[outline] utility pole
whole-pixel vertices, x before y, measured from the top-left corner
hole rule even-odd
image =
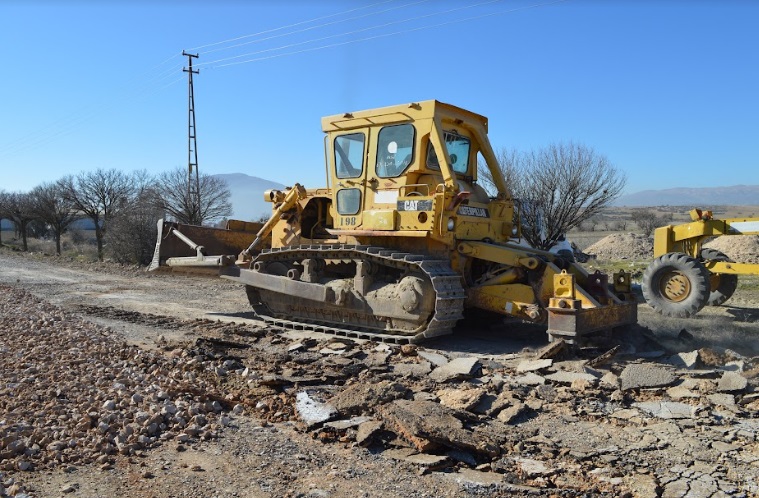
[[[200,212],[201,208],[200,199],[200,191],[197,150],[195,109],[194,100],[193,74],[199,74],[199,70],[193,70],[192,62],[194,58],[198,58],[198,54],[190,54],[183,51],[182,55],[188,57],[188,67],[183,68],[183,72],[188,72],[189,91],[188,120],[188,184],[187,191],[188,201],[191,205],[190,222],[200,224]],[[194,193],[193,190],[193,182],[194,184]]]

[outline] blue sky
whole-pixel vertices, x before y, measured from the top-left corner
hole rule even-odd
[[[1,0],[0,5],[0,101],[0,190],[25,190],[63,175],[101,167],[158,172],[187,164],[187,82],[181,50],[199,53],[200,74],[195,77],[199,169],[209,174],[239,172],[287,184],[297,181],[310,188],[324,185],[321,116],[428,99],[441,100],[489,116],[492,145],[525,150],[553,142],[574,140],[597,149],[628,175],[627,193],[647,189],[759,183],[759,1],[720,1],[460,0],[268,1],[175,2],[39,1]]]

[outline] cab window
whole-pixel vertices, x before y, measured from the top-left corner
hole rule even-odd
[[[334,139],[334,147],[336,175],[339,179],[356,178],[362,176],[364,164],[364,149],[365,137],[363,133],[355,133],[338,136]]]
[[[451,161],[454,173],[466,174],[468,170],[468,166],[470,146],[470,139],[452,132],[443,132],[445,146]],[[431,141],[428,145],[426,165],[428,169],[440,170],[439,161]]]
[[[415,132],[413,125],[409,124],[403,124],[383,127],[380,131],[378,136],[378,140],[376,164],[376,172],[377,176],[386,178],[399,176],[404,172],[413,161]]]

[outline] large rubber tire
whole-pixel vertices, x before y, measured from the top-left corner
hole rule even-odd
[[[719,306],[728,300],[736,290],[738,281],[738,276],[733,274],[719,274],[710,272],[710,293],[707,305],[714,306]],[[700,260],[705,261],[734,262],[726,255],[718,250],[707,248],[702,248],[700,255]]]
[[[647,303],[656,311],[665,316],[685,318],[693,316],[706,305],[710,294],[710,274],[700,261],[681,253],[668,253],[657,258],[648,266],[643,275],[641,287],[643,295]]]

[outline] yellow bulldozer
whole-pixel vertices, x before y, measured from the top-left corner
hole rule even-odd
[[[645,301],[656,311],[665,316],[685,318],[691,317],[707,305],[716,306],[723,304],[732,296],[737,287],[738,275],[759,275],[759,264],[735,262],[723,253],[714,249],[703,247],[704,243],[717,236],[742,235],[759,235],[759,218],[715,219],[711,211],[696,209],[690,211],[691,222],[683,224],[660,227],[654,231],[654,259],[643,273],[641,288]]]
[[[264,320],[280,326],[396,342],[416,342],[450,333],[467,310],[493,312],[547,325],[548,337],[578,344],[591,334],[637,322],[637,305],[630,288],[630,275],[621,271],[611,279],[599,272],[589,274],[581,266],[548,252],[520,245],[520,228],[515,206],[487,136],[488,118],[435,100],[323,117],[328,187],[308,190],[297,183],[289,189],[267,191],[264,198],[273,204],[271,217],[262,227],[231,226],[229,230],[216,231],[160,222],[153,268],[165,265],[175,268],[216,268],[222,277],[243,284],[255,313]],[[498,193],[491,197],[477,182],[478,160],[488,166]],[[239,242],[223,255],[209,255],[209,247],[220,239]]]

